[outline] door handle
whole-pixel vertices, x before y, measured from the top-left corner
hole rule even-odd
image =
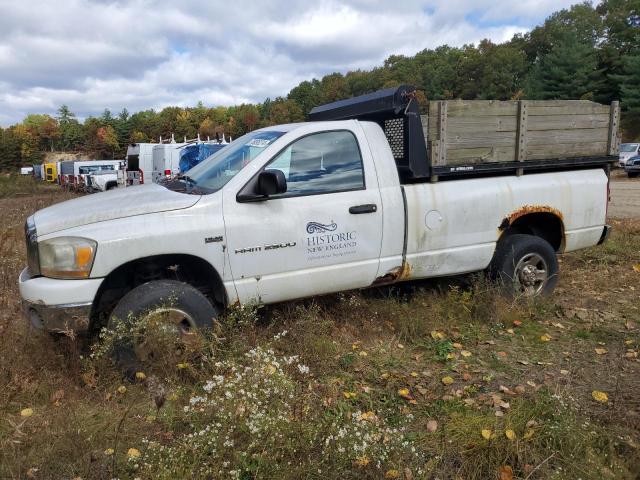
[[[358,214],[375,213],[377,210],[377,205],[375,204],[365,204],[363,205],[353,206],[349,208],[349,213],[354,214]]]

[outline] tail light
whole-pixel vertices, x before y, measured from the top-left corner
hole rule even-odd
[[[140,176],[139,183],[142,184],[144,183],[144,174],[142,169],[139,170]]]
[[[165,169],[164,171],[164,175],[168,178],[171,177],[171,170],[169,169]]]

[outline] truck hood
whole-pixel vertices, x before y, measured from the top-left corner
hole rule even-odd
[[[151,184],[114,189],[109,191],[81,197],[50,206],[35,213],[34,218],[37,235],[40,236],[79,226],[121,218],[159,212],[189,208],[197,203],[202,196],[175,192],[156,184]]]

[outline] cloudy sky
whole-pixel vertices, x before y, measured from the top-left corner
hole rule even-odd
[[[300,81],[332,72],[376,66],[392,53],[411,55],[425,48],[446,44],[457,46],[487,38],[500,42],[541,22],[551,13],[574,2],[567,0],[357,0],[341,2],[330,0],[294,0],[168,1],[136,0],[115,2],[103,0],[0,0],[0,125],[5,126],[19,121],[28,113],[54,113],[61,104],[67,104],[80,118],[101,113],[106,107],[117,113],[125,106],[130,112],[173,105],[190,106],[201,100],[208,106],[258,102],[269,96],[284,95]]]

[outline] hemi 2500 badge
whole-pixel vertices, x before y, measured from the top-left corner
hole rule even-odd
[[[235,252],[236,254],[249,253],[286,248],[292,247],[296,246],[296,242],[289,242],[287,243],[283,243],[266,245],[262,246],[251,247],[236,249]]]

